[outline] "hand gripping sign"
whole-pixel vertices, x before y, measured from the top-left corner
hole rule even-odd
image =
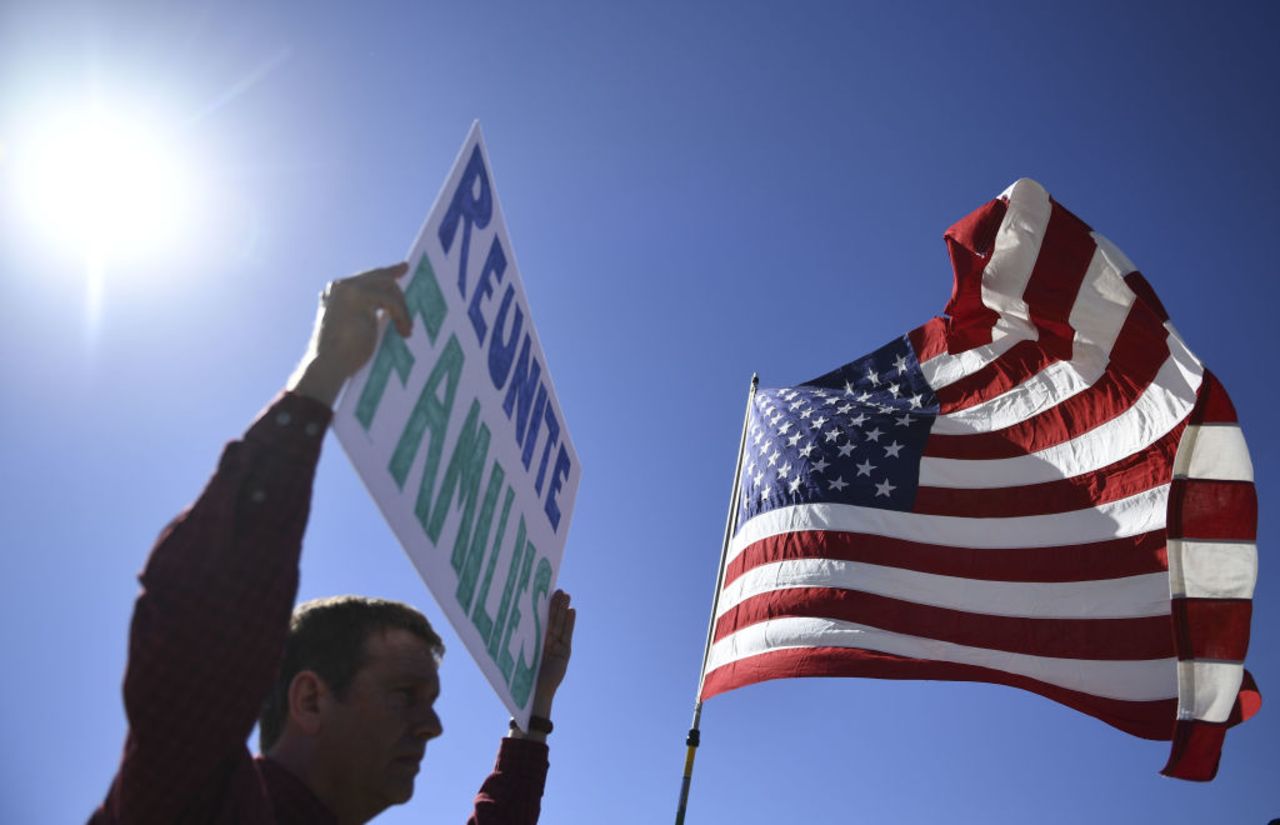
[[[540,664],[545,623],[579,483],[580,467],[534,326],[495,189],[479,124],[475,123],[408,256],[409,272],[402,282],[415,329],[404,339],[385,318],[374,358],[350,381],[333,424],[340,442],[404,548],[462,640],[516,721],[527,728],[533,684]]]

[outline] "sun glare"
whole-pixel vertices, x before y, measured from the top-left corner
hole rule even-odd
[[[104,106],[95,106],[87,110],[49,119],[38,125],[19,164],[23,197],[30,217],[57,243],[68,244],[90,259],[117,261],[124,258],[146,257],[172,246],[182,231],[190,194],[189,175],[162,130],[144,118]]]

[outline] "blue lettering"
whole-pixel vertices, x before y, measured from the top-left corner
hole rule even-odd
[[[561,445],[556,460],[544,509],[550,521],[554,531],[558,531],[558,526],[561,516],[561,512],[556,497],[561,488],[563,483],[568,477],[571,467],[571,463],[565,448]]]
[[[494,286],[491,276],[496,276],[500,282],[503,278],[507,263],[506,256],[496,235],[492,242],[488,256],[479,276],[469,307],[468,314],[477,336],[477,341],[482,347],[487,330],[487,323],[482,314],[480,304],[484,298],[492,295]]]
[[[474,149],[438,230],[438,238],[446,254],[450,251],[457,234],[458,222],[462,221],[463,225],[459,261],[458,286],[461,297],[466,298],[466,277],[470,238],[473,225],[481,229],[485,228],[492,218],[493,200],[488,177],[478,144]]]
[[[560,426],[552,406],[548,403],[545,407],[545,420],[548,430],[548,435],[535,484],[535,490],[540,496],[551,451],[557,444],[560,432]]]
[[[515,367],[514,373],[503,403],[504,412],[510,420],[514,409],[516,413],[516,436],[517,444],[525,444],[524,466],[528,470],[532,448],[531,443],[526,443],[526,430],[530,417],[529,413],[535,397],[535,390],[544,393],[540,386],[541,368],[540,364],[536,359],[531,357],[531,337],[526,333]],[[535,410],[533,415],[534,425],[533,434],[536,439],[539,412]]]
[[[489,357],[488,362],[491,379],[495,388],[501,389],[510,374],[517,344],[523,326],[523,311],[517,304],[510,334],[503,343],[503,331],[506,326],[506,319],[514,300],[514,287],[509,285],[505,293],[496,318],[494,334],[490,341]],[[524,418],[517,422],[517,445],[521,442]],[[510,405],[504,405],[504,409],[510,418]],[[527,397],[522,408],[527,412],[528,405]]]
[[[543,417],[542,413],[547,400],[547,394],[544,386],[539,385],[537,394],[530,420],[530,425],[524,443],[524,447],[522,455],[522,463],[526,470],[530,469],[532,456],[538,437]]]

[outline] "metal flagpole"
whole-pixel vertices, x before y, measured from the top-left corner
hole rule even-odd
[[[700,743],[700,719],[702,707],[701,697],[706,665],[713,639],[718,602],[724,575],[727,553],[737,519],[737,504],[740,488],[740,479],[751,408],[758,385],[758,375],[753,373],[751,381],[733,479],[718,572],[700,672],[691,727],[686,740],[687,750],[675,824],[683,825],[684,821],[696,750]]]

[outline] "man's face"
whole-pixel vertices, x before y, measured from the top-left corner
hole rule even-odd
[[[335,781],[357,806],[377,811],[410,800],[427,741],[442,734],[442,725],[433,707],[441,689],[435,660],[427,644],[407,630],[393,628],[372,633],[364,642],[365,659],[342,700],[333,699],[326,709],[321,736],[325,759],[333,770]]]

